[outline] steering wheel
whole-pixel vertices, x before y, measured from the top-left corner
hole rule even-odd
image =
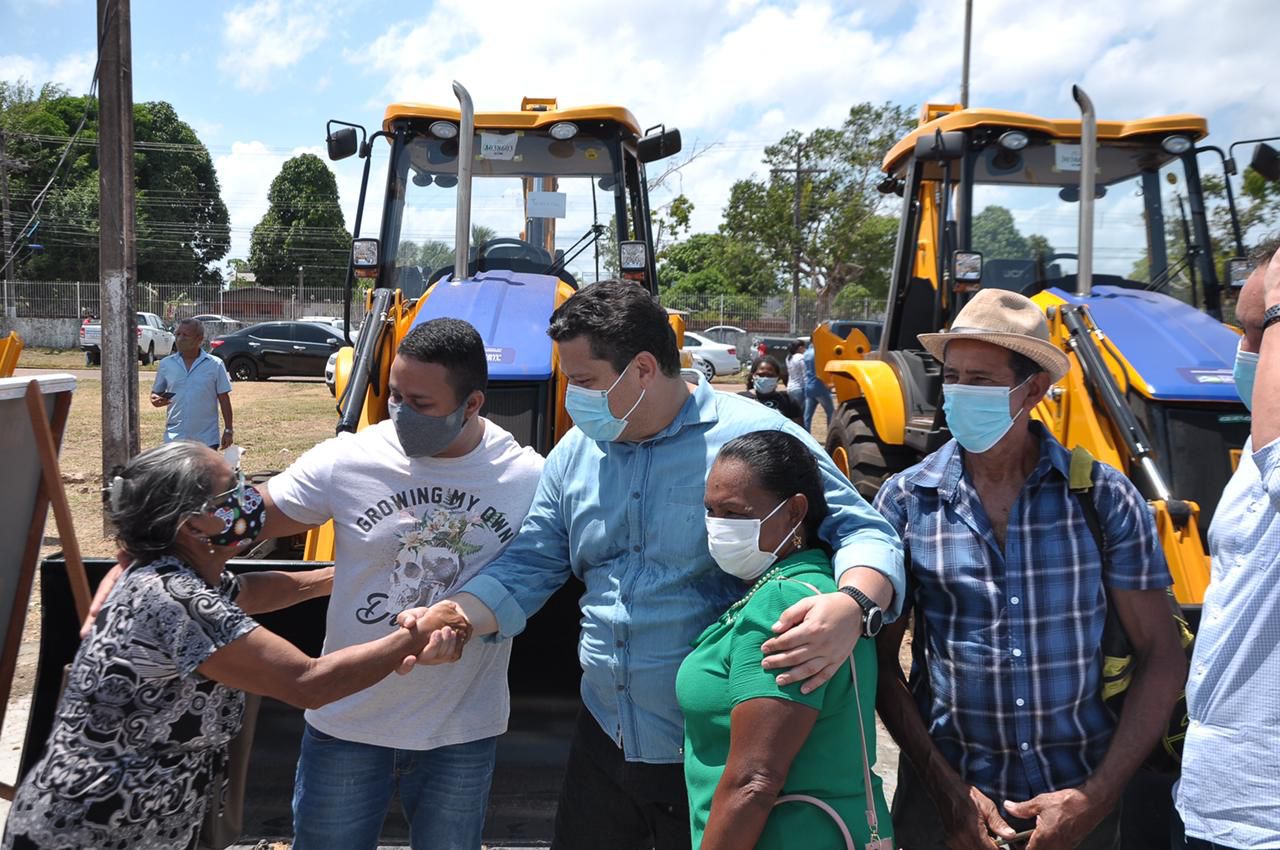
[[[477,259],[478,270],[487,271],[489,267],[488,261],[491,257],[495,260],[514,260],[534,264],[548,265],[551,261],[546,251],[531,243],[515,238],[500,237],[486,241],[478,248]]]

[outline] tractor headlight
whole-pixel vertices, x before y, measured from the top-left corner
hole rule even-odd
[[[458,134],[458,126],[448,121],[436,121],[429,125],[429,130],[431,134],[441,139],[454,139]]]
[[[1013,151],[1017,151],[1021,150],[1027,146],[1029,142],[1029,137],[1025,132],[1014,130],[1010,130],[1000,135],[997,141],[1000,146],[1006,150]]]
[[[1188,137],[1180,135],[1172,135],[1164,138],[1161,142],[1161,148],[1168,153],[1172,155],[1180,155],[1190,150],[1192,146],[1192,142]]]
[[[562,141],[571,139],[577,135],[578,131],[576,124],[569,122],[559,122],[552,125],[549,129],[549,133],[554,139]]]

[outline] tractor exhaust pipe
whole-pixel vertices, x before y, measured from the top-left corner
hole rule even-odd
[[[460,104],[460,118],[457,173],[455,248],[454,281],[466,280],[469,270],[469,245],[475,120],[473,100],[467,90],[458,82],[453,81],[453,90]]]
[[[1094,214],[1097,144],[1097,133],[1096,114],[1091,99],[1079,86],[1073,86],[1072,95],[1080,108],[1082,121],[1080,178],[1077,295],[1085,298],[1091,294],[1094,229]]]

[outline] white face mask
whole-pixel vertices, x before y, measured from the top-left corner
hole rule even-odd
[[[777,552],[803,522],[803,517],[785,536],[773,551],[760,550],[759,535],[763,522],[773,516],[789,499],[784,499],[763,519],[705,517],[705,522],[708,534],[708,548],[712,557],[723,571],[744,581],[756,581],[777,559]]]

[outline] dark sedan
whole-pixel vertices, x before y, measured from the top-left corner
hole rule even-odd
[[[211,353],[224,361],[232,380],[240,381],[261,380],[275,376],[306,376],[323,377],[328,357],[344,343],[340,334],[333,326],[301,321],[277,321],[256,324],[217,338],[210,343]]]

